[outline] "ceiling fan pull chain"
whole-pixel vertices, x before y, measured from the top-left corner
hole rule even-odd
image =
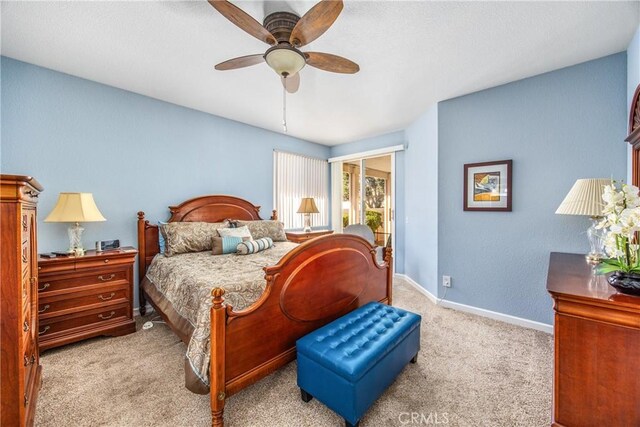
[[[287,133],[286,111],[286,92],[287,94],[286,87],[286,76],[285,79],[285,83],[283,86],[283,121],[282,119],[283,131],[285,133]]]

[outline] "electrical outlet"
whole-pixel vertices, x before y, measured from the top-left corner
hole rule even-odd
[[[449,276],[444,275],[442,278],[442,283],[443,287],[451,287],[451,277]]]

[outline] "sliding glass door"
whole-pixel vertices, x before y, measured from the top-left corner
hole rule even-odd
[[[382,246],[386,245],[392,235],[393,225],[392,174],[393,154],[388,154],[383,156],[345,161],[342,165],[342,222],[343,228],[353,224],[363,224],[369,227],[373,232],[376,245]]]

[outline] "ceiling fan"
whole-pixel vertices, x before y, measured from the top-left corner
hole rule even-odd
[[[207,0],[213,7],[231,22],[251,35],[272,46],[263,54],[257,54],[238,57],[220,63],[215,66],[215,70],[231,70],[254,65],[265,62],[281,77],[282,83],[287,92],[294,93],[298,90],[300,82],[299,72],[306,64],[329,72],[352,74],[359,71],[359,65],[345,58],[332,54],[317,52],[302,52],[298,49],[310,43],[319,37],[334,23],[343,8],[343,2],[339,0],[322,0],[314,6],[302,17],[290,12],[277,12],[269,14],[264,20],[262,25],[241,9],[226,0]]]

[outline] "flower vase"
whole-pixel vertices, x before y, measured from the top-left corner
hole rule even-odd
[[[621,271],[617,271],[607,278],[609,284],[621,293],[633,295],[640,296],[640,274],[628,273]]]

